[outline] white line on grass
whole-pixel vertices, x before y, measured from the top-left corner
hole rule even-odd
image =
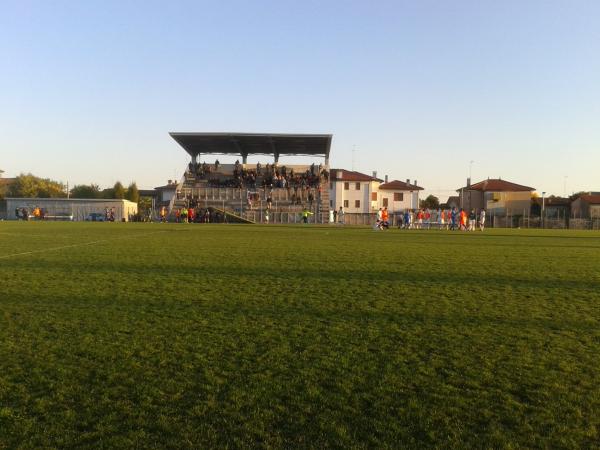
[[[43,249],[17,253],[6,255],[1,255],[0,259],[7,259],[13,257],[22,256],[39,253],[43,253],[65,249],[70,248],[79,247],[97,244],[121,239],[134,238],[146,236],[161,233],[167,232],[167,230],[158,231],[131,236],[124,236],[87,242],[83,243],[73,244]]]

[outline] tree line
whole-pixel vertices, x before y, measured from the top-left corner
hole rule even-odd
[[[29,198],[63,198],[67,197],[67,188],[65,184],[48,178],[43,178],[37,177],[31,174],[20,174],[6,187],[4,195],[8,197]],[[96,184],[84,185],[86,184],[76,185],[69,189],[70,197],[74,198],[97,199],[125,199],[133,202],[138,203],[140,199],[139,191],[135,182],[130,183],[127,188],[118,180],[113,187],[102,189]]]

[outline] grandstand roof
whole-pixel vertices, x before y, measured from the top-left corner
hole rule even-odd
[[[178,143],[193,157],[200,154],[223,155],[240,155],[244,157],[250,155],[273,155],[277,157],[281,155],[318,156],[329,158],[332,135],[328,134],[283,134],[261,133],[216,133],[194,132],[170,132],[170,136]]]

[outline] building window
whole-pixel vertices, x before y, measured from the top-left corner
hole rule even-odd
[[[383,198],[382,205],[383,203],[383,207],[388,207],[388,198]]]
[[[330,182],[330,190],[333,190],[334,188],[334,183],[332,182]]]
[[[360,208],[360,200],[355,200],[355,208]]]
[[[371,200],[373,201],[377,201],[377,192],[372,192],[371,196]]]
[[[355,185],[355,189],[358,190],[362,189],[361,188],[361,185],[358,181]]]
[[[333,207],[333,200],[330,200],[329,202],[330,208]]]
[[[348,208],[349,206],[349,202],[348,200],[344,200],[343,204],[344,208]]]
[[[396,202],[403,201],[403,193],[396,193],[398,192],[394,193],[394,201]]]
[[[349,190],[349,182],[345,182],[344,185],[344,190]]]

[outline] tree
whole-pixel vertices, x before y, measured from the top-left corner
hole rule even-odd
[[[138,203],[138,209],[140,213],[147,214],[147,213],[152,207],[152,198],[150,197],[140,197]]]
[[[43,179],[30,174],[21,174],[15,178],[15,181],[9,186],[8,193],[8,197],[19,197],[32,198],[36,197],[43,198],[57,198],[66,197],[66,188],[64,184],[47,178]]]
[[[100,193],[100,198],[105,199],[114,199],[114,189],[112,188],[104,188]]]
[[[71,197],[78,198],[93,199],[100,198],[101,192],[99,186],[95,184],[91,184],[89,185],[76,185],[71,189],[70,193]]]
[[[440,202],[439,204],[439,199],[435,196],[434,195],[430,195],[425,199],[420,201],[420,207],[423,208],[435,209],[439,208]]]
[[[120,181],[117,181],[114,186],[113,189],[113,198],[118,199],[124,199],[125,197],[125,189]]]
[[[128,187],[125,197],[126,199],[136,203],[138,203],[140,198],[139,193],[139,191],[135,182],[132,182]]]

